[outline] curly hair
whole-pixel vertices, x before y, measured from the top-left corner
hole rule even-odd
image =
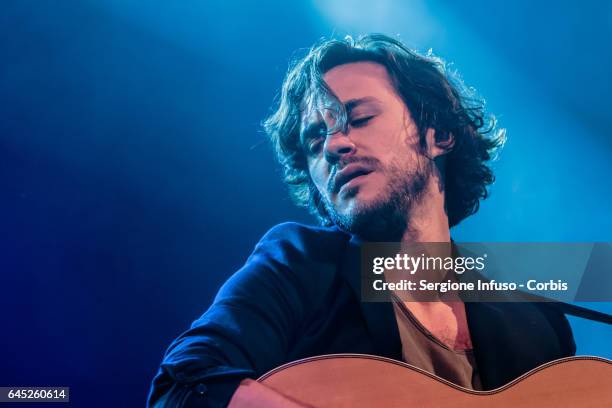
[[[426,145],[426,129],[435,128],[436,140],[453,135],[454,143],[452,149],[446,156],[444,181],[446,208],[450,227],[454,226],[478,210],[480,200],[488,197],[488,186],[494,182],[493,172],[487,164],[505,141],[505,130],[497,128],[494,115],[485,115],[484,101],[476,96],[474,90],[466,87],[455,73],[449,72],[441,59],[430,54],[422,55],[409,49],[397,40],[381,34],[369,34],[355,40],[349,37],[342,40],[325,40],[309,50],[306,56],[293,63],[284,81],[277,108],[273,114],[264,121],[263,125],[283,169],[284,179],[288,186],[292,197],[298,205],[309,208],[323,225],[330,225],[331,221],[321,202],[321,197],[310,177],[305,156],[299,138],[301,116],[304,111],[323,95],[332,100],[338,100],[323,79],[324,73],[336,66],[348,63],[365,61],[378,63],[385,67],[397,92],[411,113],[419,131],[421,149]],[[336,103],[340,119],[338,123],[343,127],[346,122],[346,112],[341,103]]]

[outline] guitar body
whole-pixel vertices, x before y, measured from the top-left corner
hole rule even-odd
[[[574,357],[557,360],[536,368],[508,384],[493,391],[473,391],[458,386],[415,367],[398,361],[375,356],[352,354],[338,354],[309,358],[286,364],[265,374],[257,381],[302,406],[321,407],[453,407],[462,408],[493,407],[612,407],[612,361],[596,357]]]

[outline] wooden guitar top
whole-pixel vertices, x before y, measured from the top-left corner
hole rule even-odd
[[[422,370],[399,361],[376,356],[353,354],[337,354],[309,358],[286,364],[267,373],[257,381],[303,406],[320,407],[455,407],[460,408],[493,407],[497,408],[508,407],[612,407],[612,361],[601,358],[587,356],[565,358],[547,363],[523,375],[505,386],[489,391],[474,391],[463,388]]]

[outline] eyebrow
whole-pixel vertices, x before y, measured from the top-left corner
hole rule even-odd
[[[374,97],[369,96],[367,97],[351,99],[343,103],[348,114],[350,114],[352,110],[361,105],[369,103],[373,103],[377,104],[381,102],[378,99]]]
[[[344,106],[348,115],[350,115],[353,110],[359,106],[369,103],[379,104],[380,102],[377,98],[369,96],[366,97],[350,99],[342,103]],[[305,141],[312,137],[315,131],[319,129],[324,122],[320,120],[316,120],[309,123],[301,129],[299,136],[299,142],[303,145]]]

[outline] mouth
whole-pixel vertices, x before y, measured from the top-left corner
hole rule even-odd
[[[358,163],[351,163],[345,167],[337,173],[334,179],[333,188],[333,192],[336,193],[340,191],[343,187],[348,185],[352,181],[363,176],[365,176],[373,172],[372,168],[366,165]]]

